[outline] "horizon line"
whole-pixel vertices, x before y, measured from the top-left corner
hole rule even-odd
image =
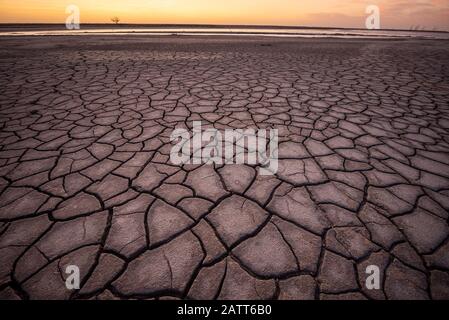
[[[87,23],[82,23],[79,25],[95,26],[104,26],[115,27],[132,26],[173,27],[181,27],[185,26],[194,27],[204,27],[227,28],[234,28],[238,27],[245,28],[251,27],[262,28],[305,29],[327,29],[350,30],[362,30],[371,31],[369,29],[358,27],[342,27],[320,26],[308,26],[300,25],[296,26],[288,25],[275,25],[253,24],[189,24],[169,23],[165,24],[155,23],[121,23],[117,24],[113,23],[95,22],[89,22]],[[32,22],[14,22],[6,23],[0,22],[0,27],[11,26],[22,26],[26,27],[33,26],[65,26],[65,23],[45,22],[34,23]],[[435,30],[417,29],[385,28],[381,28],[372,31],[402,31],[425,32],[434,32],[449,33],[449,31],[436,29]]]

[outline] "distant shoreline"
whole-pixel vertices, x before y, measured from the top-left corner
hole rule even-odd
[[[136,29],[155,28],[174,28],[197,28],[232,29],[236,28],[267,29],[310,30],[342,30],[371,31],[364,28],[331,27],[292,26],[266,25],[226,25],[204,24],[128,24],[122,23],[118,24],[106,23],[81,23],[81,29],[127,29],[132,28]],[[0,23],[0,32],[11,31],[26,31],[49,30],[65,30],[65,24],[59,23]],[[442,33],[447,34],[449,31],[439,30],[422,30],[400,29],[379,29],[374,31],[414,32],[431,33]]]

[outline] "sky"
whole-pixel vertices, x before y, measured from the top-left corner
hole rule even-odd
[[[429,30],[444,30],[449,31],[449,0],[0,0],[0,23],[64,23],[68,15],[65,10],[68,5],[73,4],[79,6],[81,23],[110,23],[111,17],[118,16],[123,23],[188,24],[233,24],[256,25],[309,26],[332,27],[351,27],[364,28],[367,15],[364,11],[368,5],[377,5],[380,9],[381,28],[409,29],[414,28]]]

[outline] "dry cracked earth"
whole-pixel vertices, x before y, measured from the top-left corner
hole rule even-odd
[[[133,37],[1,38],[0,65],[0,299],[410,299],[449,299],[449,42],[437,41],[310,40],[257,38]],[[234,128],[279,129],[279,172],[273,176],[259,176],[255,165],[172,165],[169,159],[170,135],[174,128],[191,127],[194,119],[220,130]],[[81,290],[67,291],[65,284],[67,265],[77,265],[81,273]],[[369,291],[365,285],[368,265],[380,267],[381,289]]]

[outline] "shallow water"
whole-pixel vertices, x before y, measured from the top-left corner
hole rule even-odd
[[[335,38],[417,38],[440,39],[449,39],[449,33],[445,32],[432,32],[381,30],[340,29],[313,29],[271,28],[130,28],[100,29],[60,30],[6,31],[4,32],[0,31],[0,36],[44,36],[67,35],[132,35],[134,34],[141,35],[222,35],[259,36],[294,37],[321,38],[326,38],[330,37]]]

